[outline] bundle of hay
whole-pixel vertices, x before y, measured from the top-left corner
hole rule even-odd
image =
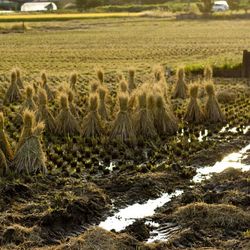
[[[126,94],[128,94],[128,85],[126,81],[127,80],[122,80],[121,82],[120,80],[119,87],[119,92]]]
[[[104,73],[103,69],[100,68],[96,70],[97,77],[100,84],[103,85],[104,83]]]
[[[20,69],[18,68],[16,68],[16,72],[17,80],[16,79],[18,87],[21,89],[25,88],[24,87],[23,82],[21,78],[21,76]]]
[[[185,81],[185,73],[184,68],[181,68],[177,70],[177,79],[176,84],[174,88],[173,94],[173,98],[179,98],[183,99],[187,98],[188,90],[188,88]]]
[[[92,84],[91,82],[90,89],[90,94],[95,94],[97,91],[99,87],[99,83],[97,82],[93,82]]]
[[[55,120],[48,106],[48,101],[46,92],[44,89],[40,89],[38,95],[38,109],[36,113],[36,118],[37,122],[39,122],[43,121],[45,125],[45,128],[46,132],[51,133],[55,132],[56,127],[55,122]]]
[[[76,88],[77,76],[76,72],[72,72],[74,73],[71,73],[69,80],[69,84],[71,89],[75,91],[76,91]]]
[[[32,86],[27,86],[25,90],[25,94],[26,94],[25,100],[22,106],[22,111],[26,109],[28,109],[32,111],[36,111],[37,110],[37,106],[34,101],[34,90]]]
[[[101,86],[99,89],[99,103],[98,112],[100,116],[103,119],[101,120],[107,121],[108,119],[108,115],[106,103],[106,97],[107,93],[106,89]]]
[[[4,154],[0,148],[0,177],[5,176],[8,172],[9,171],[8,166],[5,155]]]
[[[128,74],[129,72],[128,79],[128,87],[130,94],[135,88],[136,90],[135,77],[135,69],[131,68],[130,67]]]
[[[128,103],[129,99],[128,95],[124,94],[120,94],[119,99],[120,110],[119,111],[113,126],[112,131],[110,136],[111,140],[113,140],[117,141],[121,143],[127,143],[135,145],[136,143],[136,137],[134,129],[130,115],[128,111]]]
[[[155,66],[153,70],[154,78],[154,82],[156,83],[160,82],[165,81],[164,70],[162,66],[160,65],[156,65],[158,66]]]
[[[155,97],[153,93],[150,93],[148,96],[147,102],[148,112],[151,119],[152,119],[154,123],[156,122],[155,119],[155,114],[156,102]]]
[[[190,88],[190,100],[187,109],[184,119],[189,122],[200,123],[204,121],[204,115],[197,100],[198,92],[198,85],[192,85]]]
[[[101,136],[103,132],[103,130],[101,124],[100,117],[98,113],[98,99],[97,95],[91,95],[89,99],[89,111],[83,121],[83,136],[87,138],[97,138]]]
[[[139,110],[136,115],[135,122],[135,128],[137,136],[138,136],[144,139],[155,139],[157,136],[157,132],[155,128],[154,123],[153,117],[151,113],[148,108],[148,105],[146,92],[143,92],[139,94],[138,98]]]
[[[157,95],[156,99],[155,118],[155,126],[159,135],[163,136],[168,135],[172,135],[176,133],[178,129],[178,124],[177,120],[174,115],[167,106],[165,102],[164,97],[161,95]]]
[[[9,142],[8,137],[5,132],[4,127],[4,117],[2,112],[0,112],[0,149],[3,153],[6,159],[10,162],[13,158],[14,155]]]
[[[78,114],[75,103],[74,102],[74,95],[72,91],[70,90],[68,90],[68,99],[70,110],[73,115],[73,116],[78,117]]]
[[[211,66],[209,65],[208,65],[204,67],[204,71],[203,72],[204,78],[207,82],[211,82],[213,78],[213,70]]]
[[[71,112],[69,107],[68,100],[67,96],[63,94],[60,97],[60,107],[61,109],[57,117],[56,118],[56,132],[60,135],[68,136],[71,135],[79,135],[80,133],[80,127],[76,119]]]
[[[32,130],[34,126],[35,122],[35,119],[34,112],[29,110],[25,110],[23,113],[23,125],[20,137],[18,142],[16,146],[15,152],[17,152],[21,147],[24,143],[26,139],[30,137],[32,134]]]
[[[42,83],[41,81],[42,86],[45,90],[47,94],[47,96],[50,101],[54,100],[55,96],[54,92],[53,92],[48,84],[47,80],[47,76],[45,72],[42,72],[41,77]]]
[[[31,174],[40,172],[44,173],[48,172],[47,171],[45,163],[46,159],[45,154],[43,151],[41,142],[40,142],[44,127],[44,123],[40,123],[35,126],[32,124],[31,132],[30,135],[23,138],[23,141],[16,152],[13,162],[11,165],[16,173],[22,173]],[[24,117],[24,120],[34,121],[34,113],[32,112],[25,112]],[[23,125],[26,126],[26,124]]]
[[[9,87],[5,95],[4,102],[4,104],[9,104],[15,102],[17,102],[21,100],[21,93],[17,84],[17,80],[16,71],[12,71],[11,74],[11,82]]]
[[[217,99],[215,95],[214,85],[212,83],[210,83],[205,86],[208,97],[205,107],[205,114],[206,118],[209,122],[213,122],[213,123],[217,122],[221,122],[225,121],[225,119],[224,115],[221,110]]]

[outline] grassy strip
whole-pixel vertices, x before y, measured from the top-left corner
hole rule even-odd
[[[140,13],[134,13],[122,12],[120,13],[91,13],[63,14],[40,14],[42,13],[34,14],[18,14],[4,15],[0,15],[0,22],[18,22],[23,21],[30,22],[51,21],[63,21],[79,19],[86,19],[107,18],[113,18],[134,17],[138,17]]]

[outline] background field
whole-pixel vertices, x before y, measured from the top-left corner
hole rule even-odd
[[[125,70],[130,66],[135,66],[143,76],[153,65],[158,63],[174,66],[182,64],[197,64],[211,62],[222,65],[225,61],[232,62],[241,62],[242,49],[247,49],[250,42],[250,36],[249,31],[250,21],[246,20],[218,21],[169,21],[165,19],[135,18],[112,19],[84,20],[61,22],[50,22],[26,23],[28,30],[24,33],[15,33],[1,34],[0,52],[1,58],[1,64],[0,73],[7,73],[16,65],[23,69],[24,74],[34,75],[44,69],[51,75],[63,76],[74,70],[84,73],[94,74],[93,70],[94,66],[101,66],[108,72],[120,70]],[[14,24],[0,24],[0,26],[9,26]]]

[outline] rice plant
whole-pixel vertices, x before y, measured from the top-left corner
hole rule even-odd
[[[74,102],[74,92],[73,94],[72,90],[68,90],[67,93],[68,91],[68,99],[70,110],[73,115],[73,116],[78,117],[78,114],[75,103]]]
[[[98,90],[99,94],[99,99],[98,112],[102,120],[107,121],[108,121],[108,113],[107,109],[106,100],[107,93],[106,89],[101,86]]]
[[[69,81],[70,88],[75,91],[77,90],[76,87],[77,80],[77,76],[76,72],[74,72],[70,74]]]
[[[53,91],[49,85],[48,83],[47,76],[45,72],[42,72],[41,77],[42,83],[41,81],[42,86],[45,90],[47,94],[48,100],[52,101],[53,99],[54,101],[55,95]]]
[[[135,70],[134,68],[130,68],[128,72],[128,87],[130,94],[135,88],[136,90],[135,75]]]
[[[17,83],[17,84],[20,89],[24,89],[24,85],[22,80],[21,77],[21,73],[19,68],[14,69],[16,70],[17,81],[16,79]]]
[[[184,68],[179,68],[177,71],[176,77],[177,77],[176,83],[174,87],[173,96],[173,98],[179,98],[183,99],[187,98],[188,94],[188,88],[186,84],[185,77],[185,72]]]
[[[27,86],[25,89],[25,100],[22,105],[22,111],[26,109],[28,109],[32,111],[36,111],[37,110],[37,106],[35,102],[34,101],[34,90],[32,86]]]

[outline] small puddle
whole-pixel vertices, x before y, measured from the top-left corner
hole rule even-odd
[[[215,163],[215,165],[214,166],[210,166],[197,169],[197,174],[194,176],[193,181],[196,183],[200,182],[205,179],[208,179],[211,175],[213,173],[219,173],[223,171],[227,168],[232,167],[238,169],[242,169],[242,171],[246,171],[250,170],[250,165],[247,165],[240,162],[246,157],[245,155],[248,150],[250,150],[250,144],[244,148],[240,150],[240,151],[236,153],[232,153],[226,156],[222,161]]]
[[[154,215],[156,209],[162,206],[166,203],[170,201],[174,196],[178,196],[184,192],[180,190],[175,191],[175,192],[170,194],[166,193],[162,194],[162,196],[156,199],[151,199],[146,202],[147,203],[139,204],[137,203],[135,204],[119,210],[114,216],[108,217],[105,221],[100,223],[99,226],[107,230],[115,230],[116,232],[120,232],[120,231],[125,229],[125,228],[133,223],[137,219],[141,219],[150,216]]]
[[[224,133],[228,132],[236,134],[237,133],[241,133],[245,134],[250,130],[250,126],[244,126],[243,128],[237,127],[232,127],[231,129],[229,124],[228,124],[222,128],[219,133]]]

